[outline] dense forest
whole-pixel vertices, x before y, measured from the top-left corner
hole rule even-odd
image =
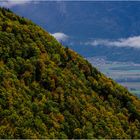
[[[129,91],[101,73],[82,57],[67,47],[62,46],[56,39],[40,27],[28,20],[22,17],[20,17],[14,14],[9,10],[0,7],[0,138],[48,138],[83,138],[87,139],[94,138],[124,138],[128,139],[135,138],[135,139],[140,138],[140,100],[128,92]]]

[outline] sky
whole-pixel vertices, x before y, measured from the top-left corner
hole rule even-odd
[[[68,40],[69,36],[63,33],[59,32],[55,33],[53,33],[52,36],[54,36],[57,40],[61,42],[66,42],[64,41]]]
[[[0,5],[6,7],[10,8],[10,7],[18,5],[26,4],[30,2],[34,2],[31,0],[0,0]]]
[[[93,40],[83,43],[86,45],[98,46],[99,45],[109,46],[114,47],[112,46],[117,47],[125,47],[136,48],[140,49],[140,36],[132,36],[134,37],[124,38],[123,38],[115,40],[109,40],[105,39],[107,40],[101,39]]]

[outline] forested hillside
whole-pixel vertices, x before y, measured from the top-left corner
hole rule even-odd
[[[59,138],[118,138],[124,138],[128,139],[135,138],[140,138],[140,100],[127,91],[126,89],[105,76],[79,55],[68,48],[64,47],[58,42],[48,33],[41,28],[30,21],[14,14],[10,11],[0,7],[0,138]]]

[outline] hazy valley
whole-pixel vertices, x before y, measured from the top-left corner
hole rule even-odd
[[[139,97],[140,97],[140,64],[136,64],[132,62],[123,62],[111,61],[107,61],[105,58],[101,57],[94,57],[90,58],[90,57],[86,59],[94,65],[92,66],[95,66],[96,67],[106,75],[111,78],[125,87],[131,92],[135,94]]]

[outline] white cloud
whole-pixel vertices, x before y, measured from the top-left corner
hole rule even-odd
[[[0,0],[0,6],[9,8],[14,6],[19,5],[26,4],[32,2],[37,2],[37,0]]]
[[[66,41],[69,37],[65,34],[60,32],[56,32],[58,33],[53,33],[52,36],[54,36],[57,40],[61,42],[62,40],[62,42]]]
[[[89,45],[96,46],[101,45],[105,46],[120,47],[126,47],[139,48],[140,50],[140,36],[133,36],[135,37],[124,38],[116,40],[111,41],[113,40],[101,39],[99,39],[86,42],[85,45]]]

